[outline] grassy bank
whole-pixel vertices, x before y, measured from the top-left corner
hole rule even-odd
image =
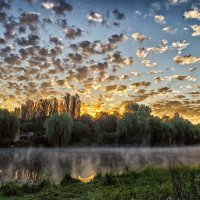
[[[200,167],[179,167],[170,169],[162,168],[147,168],[140,170],[131,171],[127,170],[122,175],[111,174],[101,175],[97,175],[91,183],[83,183],[71,178],[70,176],[66,175],[60,183],[56,185],[46,180],[44,180],[36,184],[28,184],[6,183],[0,187],[0,200],[18,200],[16,199],[25,200],[61,200],[65,199],[90,200],[131,200],[131,199],[138,200],[152,200],[181,199],[194,200],[200,199]]]

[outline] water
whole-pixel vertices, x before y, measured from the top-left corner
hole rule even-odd
[[[176,163],[189,164],[200,164],[200,147],[190,147],[168,148],[139,148],[127,147],[113,148],[101,147],[95,148],[91,147],[87,148],[80,148],[10,148],[0,149],[0,181],[20,180],[23,181],[37,181],[40,177],[48,175],[49,178],[54,181],[60,181],[66,171],[70,173],[74,177],[87,177],[95,173],[115,172],[120,173],[127,167],[131,169],[140,167],[151,166],[167,166],[172,156]]]

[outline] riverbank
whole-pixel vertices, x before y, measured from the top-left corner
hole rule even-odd
[[[140,200],[156,200],[176,199],[181,197],[181,199],[200,199],[200,166],[189,167],[183,166],[182,167],[170,168],[147,168],[130,171],[127,168],[121,175],[117,174],[96,175],[92,181],[88,183],[84,183],[72,178],[67,174],[60,183],[54,184],[46,179],[43,180],[39,183],[32,184],[6,183],[0,187],[0,200],[18,200],[16,199],[25,200],[55,200],[72,199],[81,200],[85,199],[90,200],[125,200],[129,199]]]

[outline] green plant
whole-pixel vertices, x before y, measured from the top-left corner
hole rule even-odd
[[[50,117],[51,118],[46,119],[45,125],[46,131],[45,129],[45,134],[48,139],[49,143],[55,146],[64,146],[68,144],[70,142],[71,138],[72,129],[73,125],[73,121],[71,117],[65,113],[59,114],[57,113]]]

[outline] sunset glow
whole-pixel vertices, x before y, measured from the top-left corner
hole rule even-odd
[[[50,1],[31,0],[16,0],[0,2],[0,107],[12,110],[28,99],[36,101],[42,98],[61,98],[68,92],[73,95],[77,93],[82,101],[81,114],[87,113],[95,117],[96,113],[103,111],[111,113],[115,111],[123,114],[125,105],[130,102],[141,103],[151,106],[154,115],[161,117],[165,115],[172,117],[176,111],[182,116],[196,124],[200,122],[200,54],[199,50],[200,42],[200,10],[199,1],[183,0],[141,1],[131,0],[121,1],[109,0],[99,0],[95,1],[89,0]]]

